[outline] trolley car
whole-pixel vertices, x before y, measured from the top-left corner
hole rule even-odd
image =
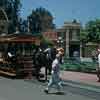
[[[2,74],[15,77],[18,76],[16,77],[20,76],[19,77],[21,76],[25,78],[32,78],[33,70],[34,70],[33,66],[32,55],[34,47],[33,49],[32,45],[40,45],[40,40],[41,42],[40,35],[38,36],[37,34],[36,36],[31,34],[7,34],[9,35],[1,36],[0,37],[0,74]],[[12,61],[10,58],[9,60],[8,53],[9,52],[11,52],[13,56]]]

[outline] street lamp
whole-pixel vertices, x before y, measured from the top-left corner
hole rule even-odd
[[[64,42],[62,38],[63,37],[58,37],[58,38],[57,42],[59,47],[62,47],[63,42]]]

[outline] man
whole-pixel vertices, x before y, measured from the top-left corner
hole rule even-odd
[[[15,55],[10,52],[8,52],[8,58],[12,63],[15,57]]]
[[[100,49],[98,49],[98,65],[96,69],[97,71],[98,82],[100,82]]]
[[[62,56],[58,53],[56,56],[56,57],[53,62],[52,64],[52,68],[51,77],[50,79],[47,87],[44,91],[44,92],[48,93],[51,87],[54,85],[56,86],[58,91],[56,92],[60,92],[61,88],[62,88],[61,84],[61,80],[59,75],[60,73],[60,56]]]

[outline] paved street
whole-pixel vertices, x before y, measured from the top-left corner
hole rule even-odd
[[[0,78],[0,100],[34,100],[34,99],[38,100],[42,99],[40,100],[50,100],[54,99],[61,100],[67,100],[65,99],[70,100],[99,100],[100,96],[100,94],[96,93],[93,93],[89,91],[78,89],[73,87],[65,86],[64,87],[64,94],[60,95],[55,94],[54,91],[55,93],[54,89],[52,89],[52,93],[48,94],[48,95],[43,92],[43,89],[46,87],[47,83],[44,83],[38,82],[35,80],[14,80],[1,77]]]
[[[90,85],[94,85],[100,87],[100,82],[97,82],[98,79],[96,74],[85,73],[79,72],[65,71],[60,72],[62,73],[61,76],[63,80],[68,80],[80,83],[89,84]]]

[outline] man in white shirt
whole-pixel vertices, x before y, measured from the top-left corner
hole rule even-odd
[[[98,49],[98,65],[96,69],[97,71],[98,82],[100,82],[100,49]]]

